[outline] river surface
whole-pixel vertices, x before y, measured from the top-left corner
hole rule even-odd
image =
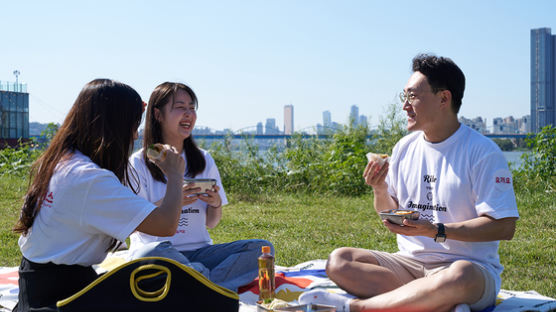
[[[510,164],[511,169],[518,169],[521,165],[522,162],[521,157],[525,152],[521,151],[504,151],[503,153],[506,159]]]

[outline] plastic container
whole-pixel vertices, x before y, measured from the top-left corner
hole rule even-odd
[[[261,300],[265,303],[269,303],[274,299],[275,295],[275,280],[274,261],[274,257],[271,253],[271,249],[270,246],[262,246],[262,255],[258,259],[258,265],[259,287],[259,300]]]

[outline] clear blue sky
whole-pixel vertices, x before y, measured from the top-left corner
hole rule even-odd
[[[99,77],[116,79],[134,87],[146,101],[154,87],[165,80],[188,83],[197,93],[200,103],[197,125],[218,129],[229,128],[236,130],[275,117],[279,126],[283,127],[283,106],[292,103],[295,111],[296,130],[322,123],[322,111],[330,110],[334,121],[346,123],[351,105],[359,105],[360,113],[370,116],[371,124],[376,125],[387,104],[393,102],[411,74],[410,61],[417,53],[427,52],[450,57],[461,67],[468,79],[460,115],[470,118],[478,116],[487,117],[489,127],[494,117],[528,115],[530,110],[530,28],[550,27],[556,35],[556,0],[379,1],[340,0],[334,1],[315,0],[141,1],[12,1],[0,1],[0,81],[14,81],[13,70],[18,69],[21,73],[18,81],[27,83],[30,96],[30,121],[61,123],[84,83]]]

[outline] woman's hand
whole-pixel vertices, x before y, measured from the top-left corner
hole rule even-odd
[[[158,158],[154,159],[150,159],[150,161],[154,162],[162,171],[169,179],[171,175],[172,176],[176,176],[182,179],[185,169],[185,161],[178,152],[176,148],[168,144],[164,144],[160,153],[162,155]]]
[[[199,199],[203,201],[208,204],[210,208],[220,208],[222,204],[222,201],[220,196],[218,192],[219,190],[219,186],[215,185],[212,190],[208,190],[205,195],[201,195],[197,197]]]
[[[182,206],[184,206],[192,204],[198,200],[200,196],[201,195],[195,195],[202,190],[198,187],[194,187],[194,184],[184,184],[182,188],[182,195],[183,193],[182,202]]]

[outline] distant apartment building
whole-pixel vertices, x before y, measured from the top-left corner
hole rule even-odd
[[[472,119],[469,119],[462,116],[461,115],[458,119],[460,123],[464,124],[473,129],[481,133],[487,133],[486,120],[487,119],[483,120],[482,117],[476,117]]]
[[[294,131],[294,109],[293,105],[289,104],[291,105],[285,105],[284,108],[284,134],[288,135],[292,135]]]
[[[19,83],[4,82],[0,81],[0,148],[7,146],[16,146],[20,140],[25,141],[29,141],[29,95],[27,92],[27,85]]]
[[[193,129],[193,135],[209,135],[213,133],[211,129],[209,127],[197,126]]]
[[[503,118],[498,117],[493,119],[493,125],[492,134],[525,134],[530,132],[529,121],[531,116],[527,115],[523,117],[516,119],[512,116],[510,116]]]
[[[537,133],[542,128],[548,125],[556,125],[556,50],[556,35],[552,35],[550,28],[531,29],[531,85],[530,126],[531,132]]]
[[[265,135],[273,135],[280,134],[280,130],[279,129],[276,125],[276,119],[272,118],[268,118],[267,120],[266,118],[265,131]]]
[[[359,121],[359,109],[357,105],[352,105],[350,111],[349,119],[349,123],[354,123],[352,124],[357,125]]]
[[[264,131],[263,133],[263,126],[262,122],[258,122],[256,126],[256,135],[263,135]]]
[[[530,121],[530,115],[527,115],[519,119],[517,119],[517,125],[518,133],[522,133],[524,134],[529,133],[531,132]]]
[[[368,121],[367,116],[363,115],[360,115],[359,117],[358,124],[359,126],[366,127],[368,126]]]
[[[332,122],[330,110],[329,112],[328,110],[323,112],[323,127],[326,128],[331,128],[332,126]]]

